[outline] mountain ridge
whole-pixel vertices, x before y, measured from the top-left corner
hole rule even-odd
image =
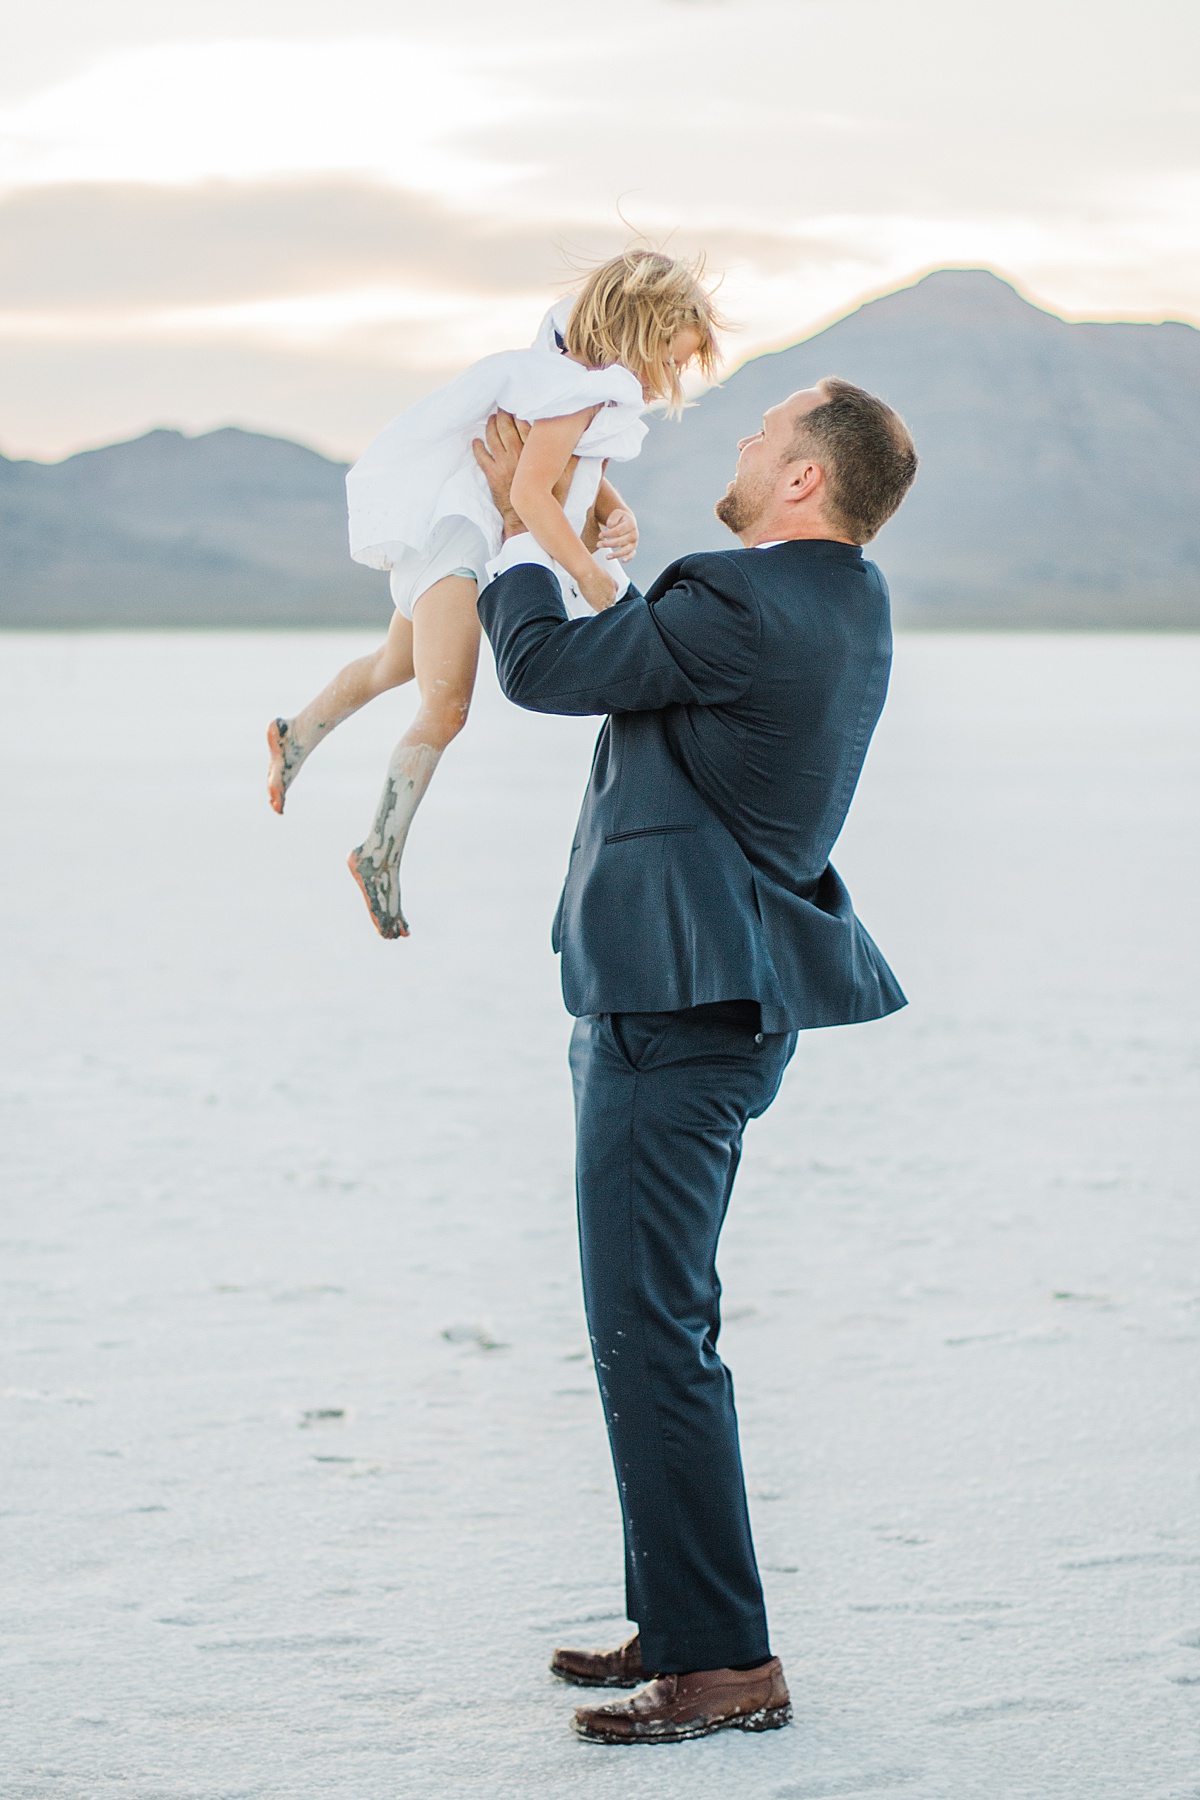
[[[830,373],[883,393],[912,426],[923,464],[907,503],[870,548],[892,586],[898,623],[925,627],[1200,628],[1200,331],[1188,323],[1065,322],[986,270],[938,270],[861,306],[794,344],[749,359],[674,422],[655,418],[639,461],[611,471],[638,514],[643,536],[633,573],[643,586],[680,553],[732,544],[711,510],[733,472],[737,438],[757,430],[764,407]],[[346,546],[344,464],[287,439],[227,427],[194,436],[162,428],[50,464],[0,458],[0,626],[384,625],[391,613],[385,577],[350,562]]]
[[[0,624],[25,626],[304,625],[386,622],[390,609],[386,577],[351,562],[346,543],[344,480],[346,466],[290,440],[225,427],[193,436],[162,427],[119,444],[86,450],[53,465],[0,459]]]
[[[736,439],[757,429],[765,406],[827,374],[838,374],[884,395],[904,415],[914,434],[922,464],[913,492],[870,548],[892,585],[898,619],[910,624],[1200,627],[1200,331],[1186,323],[1067,322],[1033,304],[987,271],[938,271],[861,307],[805,340],[746,362],[674,425],[656,420],[640,460],[615,475],[645,527],[639,558],[652,566],[692,548],[718,548],[729,541],[710,509],[732,472]]]

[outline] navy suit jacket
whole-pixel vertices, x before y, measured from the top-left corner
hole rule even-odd
[[[827,859],[843,824],[886,693],[891,657],[889,599],[883,576],[856,546],[805,539],[767,548],[690,555],[669,566],[645,596],[635,592],[593,619],[568,620],[555,576],[541,564],[517,564],[484,588],[478,603],[505,695],[525,709],[558,714],[605,714],[554,929],[567,1008],[572,1014],[675,1010],[730,998],[759,1001],[764,1032],[788,1031],[875,1019],[906,1004],[894,976],[853,912],[848,893]]]

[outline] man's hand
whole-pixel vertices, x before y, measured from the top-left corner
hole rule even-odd
[[[511,505],[511,487],[528,427],[508,413],[500,411],[490,417],[485,428],[486,443],[476,438],[472,445],[475,460],[485,476],[494,503],[502,519],[505,538],[518,534],[526,529]]]
[[[503,522],[505,539],[518,534],[527,529],[511,505],[511,488],[523,447],[530,430],[529,424],[504,411],[498,411],[487,421],[485,442],[475,438],[472,446],[475,459],[486,479],[494,502]],[[561,506],[565,503],[579,459],[572,456],[551,492]]]
[[[639,537],[637,523],[634,515],[626,506],[609,514],[598,535],[598,547],[611,560],[626,562],[632,559],[636,551]]]

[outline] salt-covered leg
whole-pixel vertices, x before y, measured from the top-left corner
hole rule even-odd
[[[413,652],[416,676],[421,692],[421,706],[413,723],[394,751],[370,835],[348,856],[348,865],[365,898],[377,930],[386,939],[410,935],[401,905],[399,867],[412,820],[445,748],[465,725],[472,697],[481,633],[476,610],[477,584],[466,577],[448,576],[420,596],[414,608]]]
[[[276,812],[282,814],[287,791],[298,769],[317,744],[341,722],[377,696],[409,681],[414,677],[413,632],[412,622],[396,611],[384,642],[377,650],[346,665],[314,700],[291,719],[277,718],[268,727],[269,764],[268,789],[270,804]]]
[[[442,752],[431,746],[401,742],[394,751],[372,829],[365,842],[349,853],[348,865],[366,900],[379,935],[389,939],[409,936],[409,927],[401,909],[399,872],[400,862],[412,819],[436,768]]]

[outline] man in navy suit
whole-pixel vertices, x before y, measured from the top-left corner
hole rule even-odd
[[[577,1709],[574,1728],[586,1739],[624,1743],[680,1740],[730,1726],[758,1731],[787,1723],[791,1708],[781,1665],[772,1655],[747,1510],[731,1378],[717,1352],[720,1289],[714,1259],[747,1124],[773,1101],[800,1030],[882,1018],[905,999],[829,862],[885,698],[892,649],[887,584],[861,548],[901,504],[918,459],[903,421],[878,398],[831,378],[767,411],[760,431],[740,443],[736,474],[715,510],[743,547],[683,557],[652,585],[592,619],[568,620],[552,565],[511,509],[509,490],[521,442],[515,422],[499,414],[476,452],[505,523],[505,545],[478,605],[507,697],[536,712],[605,715],[554,928],[567,1007],[577,1020],[570,1054],[576,1094],[578,1207],[585,1302],[624,1519],[627,1610],[638,1634],[616,1652],[557,1651],[551,1668],[576,1685],[641,1688],[628,1700]]]

